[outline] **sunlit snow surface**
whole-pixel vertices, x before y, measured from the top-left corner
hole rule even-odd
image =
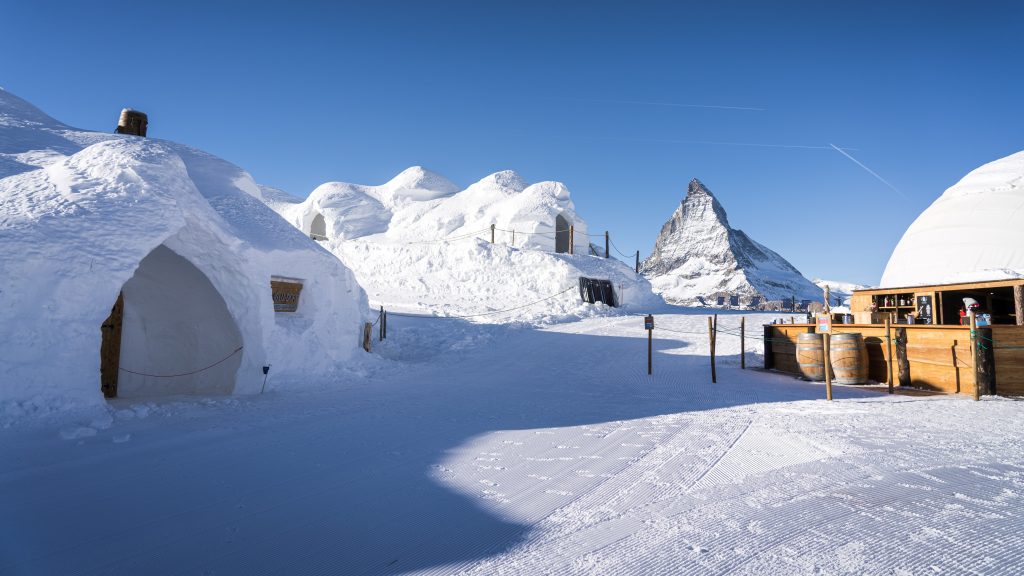
[[[64,419],[25,422],[3,429],[0,485],[0,574],[852,574],[1013,573],[1021,566],[1024,519],[1024,403],[997,398],[891,396],[855,387],[836,387],[836,401],[825,402],[823,387],[781,375],[739,369],[738,315],[719,316],[718,384],[710,384],[705,316],[697,311],[656,310],[653,377],[646,374],[646,337],[640,317],[593,318],[541,328],[470,324],[459,320],[395,318],[385,342],[373,344],[383,358],[323,390],[218,400],[114,401],[109,408]],[[750,337],[747,366],[760,365],[759,343]],[[759,335],[763,316],[747,316],[748,335]]]

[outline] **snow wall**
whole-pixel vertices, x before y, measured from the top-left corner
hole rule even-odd
[[[59,123],[12,94],[0,90],[0,340],[6,344],[0,359],[0,402],[30,410],[101,402],[100,381],[101,327],[122,290],[125,296],[121,368],[155,376],[193,371],[239,351],[202,375],[188,379],[158,378],[121,373],[124,395],[195,393],[259,393],[265,365],[271,365],[271,383],[326,379],[357,355],[361,322],[369,316],[365,294],[350,271],[326,250],[283,221],[259,200],[260,190],[247,173],[225,161],[189,147],[165,141],[76,130]],[[304,281],[298,313],[274,313],[270,276],[292,277]]]
[[[880,283],[883,288],[1008,279],[1024,277],[1024,150],[977,168],[947,190],[913,222],[899,242],[889,260]]]

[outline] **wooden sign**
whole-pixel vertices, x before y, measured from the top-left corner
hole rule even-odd
[[[831,314],[818,314],[817,319],[817,329],[818,333],[830,333],[831,331],[832,318]]]
[[[653,315],[646,315],[644,321],[646,331],[647,330],[653,330],[654,326],[654,319]]]
[[[300,281],[293,280],[271,279],[271,286],[274,308],[274,312],[296,312],[299,304],[299,298],[303,285]]]

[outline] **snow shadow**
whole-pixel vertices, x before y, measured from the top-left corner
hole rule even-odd
[[[758,402],[783,402],[821,398],[822,388],[780,376],[739,371],[736,356],[720,357],[719,384],[711,384],[707,356],[695,353],[696,346],[670,338],[655,338],[654,375],[646,374],[646,338],[633,336],[580,334],[521,327],[475,325],[458,320],[390,319],[387,343],[374,342],[385,356],[410,360],[379,362],[366,380],[339,384],[338,390],[282,394],[158,410],[147,417],[127,416],[131,403],[118,403],[113,423],[84,438],[11,443],[0,479],[0,493],[18,497],[0,499],[0,574],[308,574],[395,574],[420,571],[444,573],[478,563],[528,540],[533,524],[574,497],[544,490],[509,505],[504,480],[486,474],[508,474],[523,458],[508,433],[534,437],[534,450],[554,450],[573,427],[606,425],[654,416],[710,410]],[[840,388],[837,397],[868,395]]]

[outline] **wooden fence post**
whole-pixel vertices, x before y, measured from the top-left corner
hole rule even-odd
[[[387,337],[387,312],[385,311],[384,310],[382,322],[383,324],[383,331],[384,339],[388,338]]]
[[[490,230],[491,234],[490,241],[491,244],[494,244],[495,238],[495,224],[491,224],[490,226]]]
[[[605,259],[609,258],[609,233],[606,229],[605,234]]]
[[[512,247],[516,246],[515,245],[515,231],[513,228],[512,233]]]
[[[570,225],[569,234],[569,253],[570,255],[574,254],[574,225]]]
[[[741,317],[740,331],[741,345],[741,369],[745,369],[745,317]]]
[[[381,342],[384,338],[384,319],[383,321],[384,314],[384,310],[381,304],[378,321],[379,325],[378,332],[378,338]]]
[[[888,390],[889,394],[894,394],[893,367],[892,345],[891,336],[891,324],[890,317],[887,315],[885,319],[885,331],[886,347],[887,351],[886,356],[888,375],[887,379],[888,383]]]
[[[712,383],[716,383],[715,347],[716,342],[715,325],[717,321],[717,315],[715,315],[715,319],[713,323],[712,317],[708,316],[708,323],[710,347],[711,371],[711,375]]]
[[[639,258],[639,250],[637,250],[636,253],[636,260],[635,273],[639,274],[639,267],[640,263]]]
[[[824,358],[826,393],[826,397],[828,401],[832,401],[833,397],[832,392],[831,364],[830,355],[830,332],[825,332],[823,336]]]
[[[372,323],[366,322],[363,329],[363,347],[366,352],[370,352],[370,343],[372,339]]]

